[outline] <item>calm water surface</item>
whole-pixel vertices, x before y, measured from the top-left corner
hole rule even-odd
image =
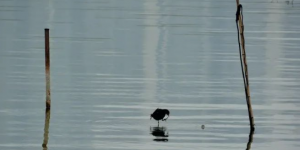
[[[239,60],[235,19],[236,4],[234,0],[76,0],[0,0],[0,150],[22,150],[42,149],[44,129],[45,82],[44,67],[44,28],[50,28],[51,44],[51,73],[52,105],[48,149],[73,150],[115,149],[130,150],[144,149],[153,150],[179,150],[210,149],[237,150],[246,149],[249,135],[249,124]],[[299,94],[300,88],[300,0],[295,0],[293,5],[282,0],[273,3],[269,0],[243,0],[246,46],[249,68],[251,93],[256,127],[251,148],[255,150],[298,150],[300,146],[300,98]],[[151,114],[157,107],[170,109],[171,115],[168,121],[161,123],[159,129],[155,120],[149,120]],[[205,125],[204,131],[200,125]]]

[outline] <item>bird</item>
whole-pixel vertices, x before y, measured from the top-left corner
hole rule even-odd
[[[159,120],[166,121],[168,118],[170,114],[169,110],[167,109],[163,109],[157,108],[150,116],[150,120],[153,118],[158,121],[158,127],[159,125]],[[168,117],[164,119],[165,115],[168,115]]]

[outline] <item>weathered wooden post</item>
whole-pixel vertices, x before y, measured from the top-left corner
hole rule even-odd
[[[241,60],[242,66],[241,64],[243,76],[245,89],[246,100],[247,102],[249,119],[250,123],[251,131],[253,130],[253,131],[255,130],[254,125],[254,120],[251,103],[250,91],[248,75],[248,67],[246,57],[245,44],[244,33],[243,16],[241,15],[240,14],[242,10],[242,5],[239,4],[239,0],[236,0],[237,5],[236,20],[238,23],[237,28],[238,26],[238,30],[239,36],[238,34],[239,40],[239,44],[241,44],[240,49],[240,54]]]
[[[46,108],[50,109],[51,105],[51,99],[50,82],[50,52],[49,35],[49,29],[46,28],[45,31],[45,66],[46,82]]]
[[[49,135],[49,130],[50,116],[51,100],[50,83],[50,52],[49,33],[49,29],[46,28],[45,31],[45,66],[46,84],[46,102],[45,119],[44,132],[44,136],[43,145],[42,143],[43,150],[47,150],[48,138],[49,138],[48,133]]]

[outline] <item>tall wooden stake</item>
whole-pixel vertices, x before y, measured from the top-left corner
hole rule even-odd
[[[245,68],[241,71],[245,72],[245,77],[242,78],[246,78],[244,84],[245,82],[245,88],[246,98],[248,109],[249,120],[250,122],[251,131],[255,129],[254,126],[254,119],[252,109],[251,103],[250,90],[249,84],[247,63],[246,56],[245,46],[244,33],[244,27],[242,19],[243,19],[241,15],[239,15],[239,21],[238,19],[240,37],[241,45],[242,45],[241,47],[242,51],[241,52],[243,63],[243,68]],[[239,6],[239,0],[236,0],[237,6],[238,8]]]
[[[51,100],[50,83],[50,52],[49,35],[49,29],[46,28],[45,31],[45,66],[46,82],[46,108],[50,109],[51,105]]]
[[[49,33],[49,29],[46,28],[45,31],[45,65],[46,83],[46,104],[45,119],[44,132],[44,136],[43,145],[42,143],[43,150],[47,150],[49,128],[50,118],[50,110],[51,104],[50,81],[50,54]]]

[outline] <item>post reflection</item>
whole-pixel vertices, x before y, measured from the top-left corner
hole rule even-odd
[[[246,150],[250,150],[251,149],[251,145],[253,141],[253,138],[254,130],[250,130],[248,143],[247,144]]]
[[[44,137],[43,144],[42,143],[43,150],[47,150],[48,149],[47,147],[48,141],[49,135],[48,137],[49,132],[49,128],[50,116],[50,109],[48,108],[46,108],[45,117],[44,133]]]
[[[168,138],[169,136],[167,130],[167,128],[165,127],[150,127],[150,132],[155,138],[154,137],[153,141],[162,142],[168,142]]]

